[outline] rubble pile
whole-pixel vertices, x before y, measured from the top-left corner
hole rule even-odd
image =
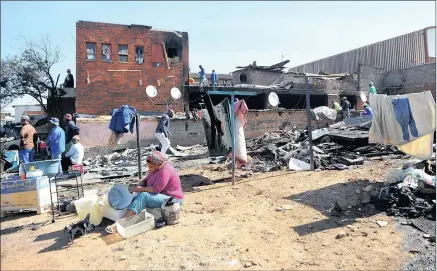
[[[332,129],[325,128],[316,130],[312,132],[313,144],[314,164],[316,169],[344,169],[364,164],[365,159],[383,159],[380,157],[395,158],[405,155],[395,147],[377,144],[368,144],[368,132],[358,127],[341,127]],[[246,145],[248,153],[253,159],[244,169],[255,171],[270,171],[277,170],[284,166],[288,166],[291,157],[304,162],[309,163],[309,142],[306,130],[298,130],[295,129],[286,131],[278,131],[265,134],[259,137],[247,140]]]

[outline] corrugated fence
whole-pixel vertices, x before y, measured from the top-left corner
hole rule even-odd
[[[356,73],[358,68],[358,64],[363,64],[382,68],[386,71],[408,68],[426,63],[425,54],[425,39],[424,34],[426,29],[422,29],[414,32],[376,43],[356,49],[319,60],[291,68],[290,71],[297,72],[313,73],[326,72],[331,74],[344,73]]]

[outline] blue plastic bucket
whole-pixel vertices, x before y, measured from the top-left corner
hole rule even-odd
[[[29,171],[30,166],[34,166],[36,168],[41,170],[43,174],[43,176],[53,176],[59,173],[59,164],[61,160],[59,159],[55,159],[53,160],[49,160],[34,162],[24,163],[23,165],[26,172]]]
[[[120,210],[127,208],[131,203],[133,199],[133,195],[129,192],[127,185],[115,184],[110,189],[108,193],[108,202],[111,207],[115,209]]]

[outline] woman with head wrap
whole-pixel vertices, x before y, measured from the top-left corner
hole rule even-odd
[[[124,217],[129,217],[139,213],[146,208],[160,208],[164,201],[171,197],[175,198],[177,202],[182,205],[184,196],[182,191],[180,178],[175,168],[167,162],[169,158],[164,154],[157,151],[153,151],[147,158],[147,164],[149,171],[149,173],[146,178],[141,181],[137,184],[129,187],[129,193],[137,192],[138,194],[133,200],[129,207],[127,212]],[[115,224],[107,227],[106,232],[113,233],[116,229]]]

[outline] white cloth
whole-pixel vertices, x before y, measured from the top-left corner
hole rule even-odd
[[[80,143],[75,143],[77,144],[73,144],[70,149],[65,155],[67,157],[69,157],[72,163],[73,164],[78,165],[82,164],[82,163],[84,156],[84,148],[82,144]]]
[[[394,95],[388,96],[384,94],[369,94],[369,101],[373,111],[372,124],[369,134],[369,143],[378,143],[394,145],[400,148],[405,153],[420,159],[429,159],[433,153],[433,134],[435,130],[436,115],[435,102],[430,91],[403,95]],[[415,122],[418,133],[418,137],[413,137],[410,132],[409,141],[404,139],[402,130],[400,125],[396,119],[392,100],[401,98],[408,98],[411,109]]]
[[[248,161],[246,148],[246,144],[244,130],[243,123],[240,117],[236,115],[235,120],[235,133],[236,131],[235,138],[235,153],[236,159],[238,159],[245,165]]]
[[[166,154],[167,151],[170,146],[170,140],[166,137],[165,137],[164,133],[155,133],[155,135],[161,144],[161,153]]]

